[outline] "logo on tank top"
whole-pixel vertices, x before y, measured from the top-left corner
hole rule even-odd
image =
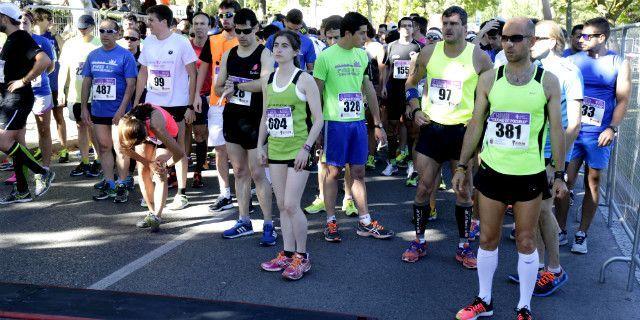
[[[252,75],[256,75],[260,73],[260,69],[259,64],[255,64],[251,69],[249,73]]]
[[[173,50],[169,50],[168,53],[170,55],[174,54],[173,53]]]
[[[361,66],[359,62],[357,61],[355,61],[353,66],[356,68],[360,68]]]

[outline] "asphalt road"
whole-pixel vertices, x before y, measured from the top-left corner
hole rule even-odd
[[[0,207],[0,281],[115,290],[245,302],[374,316],[383,319],[452,319],[459,308],[471,301],[477,292],[476,272],[463,269],[454,259],[457,234],[453,212],[453,194],[447,190],[438,194],[439,219],[428,225],[429,248],[427,257],[415,264],[403,263],[400,257],[413,233],[410,221],[410,206],[415,190],[405,187],[403,176],[386,177],[370,174],[367,185],[372,215],[387,227],[396,231],[397,237],[387,241],[358,237],[355,232],[356,219],[338,215],[344,242],[337,244],[324,242],[322,235],[324,214],[310,215],[308,248],[313,262],[313,269],[299,282],[286,282],[276,273],[266,273],[259,268],[259,263],[273,257],[282,245],[280,238],[276,247],[266,248],[258,246],[259,234],[242,239],[224,240],[219,234],[232,225],[237,215],[235,208],[213,217],[206,208],[218,195],[214,170],[205,172],[206,189],[188,190],[191,203],[185,210],[167,213],[161,232],[154,234],[134,228],[135,223],[145,212],[139,205],[139,190],[132,192],[129,203],[94,202],[91,198],[94,180],[68,177],[75,163],[53,166],[58,175],[51,191],[42,198],[30,203]],[[536,319],[637,319],[637,307],[640,302],[640,291],[626,292],[626,268],[621,264],[609,267],[606,284],[597,283],[599,269],[604,260],[621,252],[601,216],[597,215],[589,235],[589,255],[580,256],[571,254],[568,247],[561,248],[561,261],[570,278],[568,283],[550,298],[533,298],[532,307]],[[500,251],[500,263],[494,279],[495,319],[512,319],[518,296],[518,287],[508,282],[505,276],[516,271],[517,256],[514,242],[507,239],[512,218],[507,216]],[[311,175],[302,204],[312,202],[315,191],[315,175]],[[261,214],[253,214],[254,229],[261,231]],[[0,186],[0,193],[10,192],[8,186]],[[573,223],[576,207],[574,205],[570,219]],[[9,174],[0,172],[3,181]]]

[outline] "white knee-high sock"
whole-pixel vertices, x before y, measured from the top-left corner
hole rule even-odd
[[[484,300],[487,304],[491,303],[492,282],[494,274],[498,264],[498,249],[491,251],[484,250],[479,247],[477,257],[477,270],[479,282],[479,292],[478,297]]]
[[[530,305],[532,296],[537,278],[538,268],[538,263],[539,255],[536,249],[533,253],[529,254],[518,253],[518,273],[520,282],[519,286],[520,290],[520,299],[517,308],[519,309],[526,306],[531,311],[531,307]]]

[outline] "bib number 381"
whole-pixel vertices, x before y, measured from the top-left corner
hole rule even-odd
[[[488,124],[486,132],[486,138],[489,145],[522,150],[528,148],[530,129],[530,113],[502,112],[493,112],[488,119]]]
[[[338,97],[339,102],[342,109],[340,111],[340,119],[358,119],[361,117],[361,113],[364,106],[363,104],[362,93],[341,93]]]
[[[267,123],[266,123],[269,134],[271,137],[280,138],[286,138],[294,136],[293,124],[293,120],[292,116],[291,107],[281,107],[279,108],[269,108],[266,113],[267,119]]]

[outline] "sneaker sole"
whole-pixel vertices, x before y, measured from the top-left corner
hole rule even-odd
[[[389,239],[393,237],[393,235],[379,235],[364,231],[358,231],[360,230],[356,231],[357,235],[364,237],[373,237],[377,239]]]
[[[230,205],[226,205],[220,208],[216,209],[209,208],[209,211],[212,212],[219,212],[233,208],[233,204],[228,204]]]
[[[302,210],[307,214],[315,214],[321,212],[326,212],[326,209],[325,208],[317,210],[309,210],[305,208],[305,209]]]
[[[572,247],[571,252],[575,254],[583,255],[588,253],[588,250],[582,251],[578,250],[574,250]]]
[[[185,209],[188,205],[188,203],[185,204],[178,207],[176,207],[170,206],[166,208],[168,209],[174,211]]]
[[[51,177],[48,183],[44,185],[46,185],[46,186],[43,191],[39,192],[41,193],[34,196],[39,197],[40,197],[46,194],[49,190],[56,176],[55,172],[51,171],[50,170],[51,176]]]
[[[481,313],[476,316],[472,318],[466,319],[469,320],[476,320],[481,317],[488,317],[493,316],[493,310],[491,311],[489,311]],[[460,320],[460,318],[456,317],[456,319]]]
[[[341,242],[341,238],[327,238],[325,235],[324,239],[328,242],[336,243]]]
[[[119,200],[114,198],[114,201],[112,202],[117,203],[124,203],[128,202],[128,198],[123,200]]]
[[[32,202],[33,200],[33,198],[29,198],[25,199],[21,199],[8,202],[0,202],[1,205],[16,203],[23,203]]]
[[[277,241],[276,239],[275,241],[271,242],[266,242],[260,241],[259,245],[263,247],[268,247],[276,245]]]
[[[261,269],[264,271],[269,272],[280,272],[284,270],[284,268],[278,268],[280,269],[272,268],[273,269],[266,268],[261,265]]]
[[[254,233],[254,231],[247,231],[236,235],[230,236],[228,236],[222,235],[223,238],[228,239],[233,239],[245,236],[253,235]]]

